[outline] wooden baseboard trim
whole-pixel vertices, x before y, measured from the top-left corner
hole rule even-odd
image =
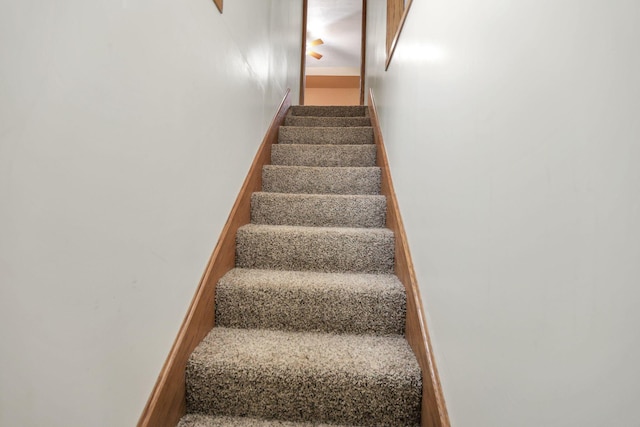
[[[422,370],[423,388],[421,420],[421,427],[450,427],[450,423],[428,331],[421,297],[416,278],[406,236],[393,185],[384,143],[372,90],[369,90],[368,107],[374,131],[374,137],[377,148],[377,164],[381,169],[382,178],[381,193],[387,197],[387,226],[395,233],[395,272],[398,277],[405,287],[407,296],[407,307],[405,335],[416,356]]]
[[[186,363],[193,350],[213,327],[215,323],[214,314],[215,289],[219,279],[235,266],[235,255],[236,233],[239,227],[250,222],[250,206],[252,193],[262,188],[262,167],[270,162],[272,144],[277,142],[279,128],[283,123],[291,102],[290,90],[287,91],[269,127],[256,155],[206,268],[184,320],[147,403],[138,422],[137,427],[174,427],[186,411],[184,378]]]

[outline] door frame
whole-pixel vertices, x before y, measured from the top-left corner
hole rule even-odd
[[[304,95],[306,84],[306,48],[307,28],[308,6],[308,0],[303,0],[302,23],[301,46],[301,59],[299,101],[299,105],[304,105]],[[366,60],[366,32],[367,10],[367,0],[362,0],[362,14],[361,37],[361,48],[360,81],[360,105],[364,105],[365,99],[365,82]]]
[[[306,42],[307,26],[308,4],[308,0],[303,0],[302,23],[301,46],[301,59],[300,82],[299,101],[299,105],[304,105],[304,97],[306,77]]]

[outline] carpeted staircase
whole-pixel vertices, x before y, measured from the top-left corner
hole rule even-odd
[[[237,234],[236,267],[221,279],[216,290],[215,327],[194,351],[186,368],[187,413],[178,427],[259,426],[416,426],[420,424],[421,371],[404,335],[406,297],[404,287],[394,274],[394,235],[385,225],[386,199],[380,195],[380,169],[375,166],[376,149],[366,107],[312,107],[292,106],[279,133],[279,143],[272,146],[272,164],[263,168],[263,190],[252,195],[251,224],[240,227]]]

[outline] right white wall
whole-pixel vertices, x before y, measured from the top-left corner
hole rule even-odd
[[[394,180],[424,300],[450,416],[454,427],[565,427],[640,426],[637,404],[640,393],[640,196],[640,2],[633,0],[518,0],[446,0],[414,1],[389,70],[384,70],[386,1],[369,1],[367,85],[374,90]]]

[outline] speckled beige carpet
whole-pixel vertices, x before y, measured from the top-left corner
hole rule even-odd
[[[376,167],[373,134],[366,107],[312,107],[292,106],[279,133],[279,143],[272,148],[272,164],[263,169],[263,189],[252,197],[251,223],[238,229],[236,267],[219,281],[215,306],[216,326],[190,356],[186,371],[187,412],[178,427],[207,427],[416,426],[420,424],[421,376],[419,366],[403,335],[406,303],[405,290],[394,274],[394,235],[385,225],[386,199],[380,195],[380,169]]]

